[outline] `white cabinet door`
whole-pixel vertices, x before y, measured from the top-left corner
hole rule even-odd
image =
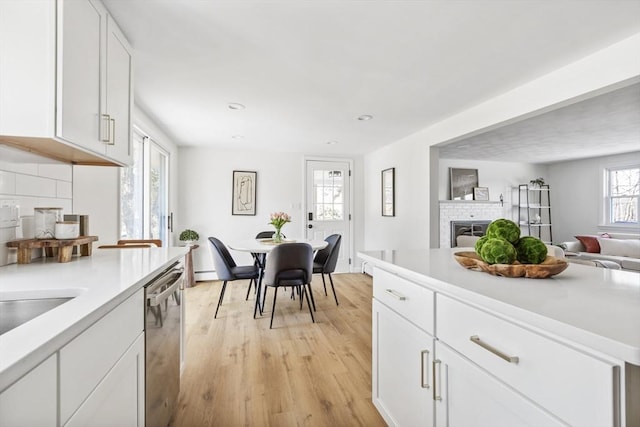
[[[394,426],[432,426],[434,419],[433,411],[434,405],[431,395],[432,380],[429,368],[433,359],[433,337],[415,326],[381,303],[374,299],[373,304],[373,363],[372,370],[373,402],[388,424]]]
[[[107,117],[109,127],[106,132],[108,137],[107,148],[107,155],[112,158],[124,163],[130,163],[132,93],[132,60],[131,49],[128,43],[112,18],[108,16],[107,24],[105,102],[104,113]]]
[[[522,426],[537,427],[542,426],[549,427],[566,425],[534,404],[445,345],[438,341],[436,345],[436,358],[433,369],[436,404],[436,426],[459,427],[480,426],[503,427],[518,427]]]
[[[144,334],[140,334],[138,338],[129,349],[104,378],[65,425],[69,427],[78,426],[86,426],[103,427],[119,426],[123,427],[132,426],[144,427]]]
[[[99,136],[101,97],[100,89],[101,61],[101,42],[104,32],[104,12],[88,0],[77,1],[61,0],[58,4],[57,92],[57,109],[56,136],[104,155],[105,148]]]
[[[54,354],[14,384],[0,394],[0,426],[57,426],[57,360]]]

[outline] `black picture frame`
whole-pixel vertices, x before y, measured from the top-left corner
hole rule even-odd
[[[473,189],[478,186],[478,169],[449,168],[450,176],[450,194],[451,200],[473,200]]]
[[[257,172],[253,171],[235,171],[234,169],[232,180],[232,215],[256,216],[256,200],[257,178]]]
[[[395,168],[389,168],[381,171],[381,180],[382,210],[382,216],[391,217],[395,217]]]

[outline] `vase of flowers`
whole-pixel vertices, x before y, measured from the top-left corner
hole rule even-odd
[[[275,212],[270,215],[270,224],[274,226],[276,231],[272,237],[274,242],[278,243],[282,242],[282,236],[281,229],[286,223],[291,222],[291,217],[287,214],[283,212]]]

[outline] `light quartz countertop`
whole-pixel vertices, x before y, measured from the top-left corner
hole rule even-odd
[[[174,262],[182,260],[188,249],[176,247],[161,248],[125,249],[95,249],[90,257],[75,257],[69,263],[58,263],[56,258],[42,258],[33,260],[31,264],[16,264],[0,267],[0,299],[57,297],[74,296],[75,298],[11,330],[0,336],[0,392],[32,369],[122,302],[139,290],[149,281]],[[144,308],[141,304],[140,311],[142,317]]]
[[[569,343],[578,348],[584,346],[620,360],[640,366],[640,273],[600,268],[570,263],[566,271],[547,279],[505,278],[463,268],[455,261],[453,254],[461,248],[447,249],[365,251],[357,254],[362,260],[382,269],[418,283],[435,291],[457,298],[506,318],[529,329],[541,331],[561,342]]]

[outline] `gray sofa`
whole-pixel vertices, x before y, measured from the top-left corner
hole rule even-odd
[[[598,262],[606,264],[613,262],[617,264],[624,270],[640,272],[640,235],[636,234],[618,233],[599,233],[592,235],[585,235],[575,236],[579,240],[561,243],[559,246],[565,251],[566,258],[570,261],[589,261]]]

